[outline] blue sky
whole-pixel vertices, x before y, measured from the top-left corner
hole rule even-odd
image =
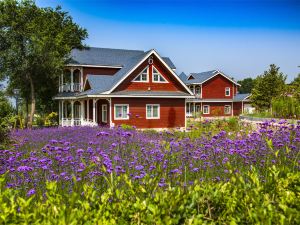
[[[237,79],[256,76],[263,73],[268,68],[269,64],[274,63],[281,67],[281,71],[287,75],[290,82],[300,71],[300,24],[300,0],[264,0],[260,1],[238,0],[198,1],[184,0],[131,0],[127,1],[109,0],[37,0],[37,4],[43,7],[61,5],[64,11],[68,11],[76,22],[87,29],[89,34],[86,44],[90,46],[101,47],[148,50],[154,48],[163,56],[169,56],[177,67],[177,72],[200,72],[213,69],[218,69]]]

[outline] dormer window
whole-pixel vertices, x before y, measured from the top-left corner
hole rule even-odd
[[[166,79],[162,76],[160,72],[153,66],[152,69],[152,82],[167,83]]]
[[[230,87],[226,87],[225,90],[225,96],[230,96]]]
[[[149,69],[147,66],[138,76],[134,78],[133,82],[147,82],[149,81],[148,76],[149,78],[149,74],[148,71],[149,73]]]

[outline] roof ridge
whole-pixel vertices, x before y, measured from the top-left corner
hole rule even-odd
[[[81,50],[96,49],[100,49],[115,50],[130,51],[134,51],[145,52],[144,50],[130,49],[113,48],[96,47],[91,47],[89,46],[84,48]],[[78,49],[77,48],[75,49],[80,50],[82,49]]]

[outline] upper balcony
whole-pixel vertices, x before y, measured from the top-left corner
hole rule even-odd
[[[64,70],[63,74],[60,75],[59,82],[59,92],[79,92],[83,91],[83,69],[81,68],[68,68]]]
[[[202,86],[200,85],[188,85],[189,88],[196,98],[202,98]]]

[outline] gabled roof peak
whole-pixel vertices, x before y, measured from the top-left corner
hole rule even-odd
[[[209,70],[211,71],[207,71],[198,73],[190,73],[186,80],[182,80],[187,84],[190,84],[197,83],[201,84],[209,80],[215,76],[219,74],[221,75],[235,84],[239,86],[240,86],[234,79],[226,75],[226,74],[219,70]],[[191,76],[195,78],[193,79],[189,79]]]

